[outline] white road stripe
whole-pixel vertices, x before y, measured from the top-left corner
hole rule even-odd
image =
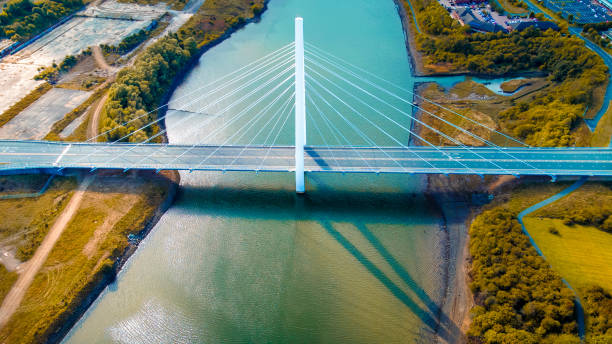
[[[60,162],[63,157],[71,147],[72,146],[70,143],[69,145],[65,147],[61,154],[56,160],[53,165],[56,166],[57,166],[59,162]]]

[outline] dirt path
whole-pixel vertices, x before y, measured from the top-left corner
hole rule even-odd
[[[17,280],[13,285],[11,289],[4,299],[0,309],[0,328],[4,327],[19,306],[25,294],[32,282],[34,278],[46,260],[49,254],[74,215],[79,208],[86,190],[94,179],[95,175],[87,175],[84,180],[80,183],[79,187],[70,200],[68,204],[50,229],[43,241],[27,264]]]
[[[108,97],[108,91],[104,96],[99,99],[94,111],[91,116],[87,130],[87,138],[90,139],[98,135],[99,121],[101,112],[106,101]]]
[[[111,67],[106,61],[104,57],[103,53],[100,47],[98,46],[93,46],[92,49],[92,53],[97,65],[101,68],[109,72],[114,72],[115,68]]]

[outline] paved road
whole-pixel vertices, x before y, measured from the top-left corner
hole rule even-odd
[[[421,147],[400,148],[342,147],[309,147],[305,151],[305,171],[310,172],[400,173],[463,174],[483,174],[612,176],[612,148],[471,148],[449,147],[443,148]],[[294,171],[294,148],[289,146],[211,146],[158,145],[75,143],[55,143],[36,141],[22,141],[0,140],[0,170],[77,168],[114,169],[183,170],[250,171],[264,171],[287,172]]]
[[[612,58],[607,52],[597,45],[582,36],[582,28],[576,27],[570,27],[569,29],[570,33],[575,35],[584,41],[587,48],[591,49],[601,57],[610,70],[612,71]],[[607,88],[603,103],[600,109],[592,119],[586,119],[585,121],[590,129],[594,131],[600,119],[608,110],[610,101],[612,101],[612,77],[612,72],[609,77],[610,84]],[[554,21],[551,16],[544,12],[533,3],[532,0],[521,0],[528,5],[529,9],[535,13],[541,13],[549,19]]]

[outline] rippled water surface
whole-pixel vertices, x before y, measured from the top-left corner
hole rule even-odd
[[[439,218],[421,194],[424,180],[414,176],[338,175],[308,175],[308,195],[299,198],[294,195],[294,176],[290,174],[242,173],[194,173],[182,173],[182,190],[176,202],[155,227],[126,265],[115,283],[104,292],[66,339],[67,343],[258,343],[279,342],[304,343],[321,342],[380,343],[430,341],[436,309],[442,292],[442,272]],[[205,54],[174,95],[171,108],[182,108],[179,98],[200,86],[278,48],[291,41],[293,36],[293,19],[297,14],[304,17],[306,40],[409,89],[413,82],[399,17],[392,0],[272,0],[260,23],[251,24]],[[201,118],[196,116],[183,125],[177,125],[184,114],[176,112],[169,119],[170,141],[176,143],[192,143],[222,124],[217,121],[193,132]],[[293,128],[289,125],[278,143],[291,144]],[[364,126],[369,135],[379,138],[380,134]],[[395,133],[402,141],[407,142],[407,134]],[[309,141],[319,143],[310,130]],[[229,131],[215,140],[229,137]]]

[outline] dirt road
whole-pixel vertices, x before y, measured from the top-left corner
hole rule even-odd
[[[93,138],[98,135],[99,121],[101,112],[108,97],[108,91],[103,97],[99,99],[97,104],[91,116],[87,130],[87,138],[89,139]]]
[[[95,175],[87,175],[81,183],[66,207],[56,220],[41,244],[28,262],[9,292],[4,299],[0,309],[0,328],[4,327],[10,318],[17,309],[22,301],[25,294],[32,282],[34,278],[46,260],[49,254],[72,218],[78,209],[80,205],[86,190],[94,179]]]
[[[114,72],[115,68],[109,65],[108,64],[105,59],[102,51],[100,47],[96,45],[92,47],[92,54],[98,66],[99,67],[109,72]]]

